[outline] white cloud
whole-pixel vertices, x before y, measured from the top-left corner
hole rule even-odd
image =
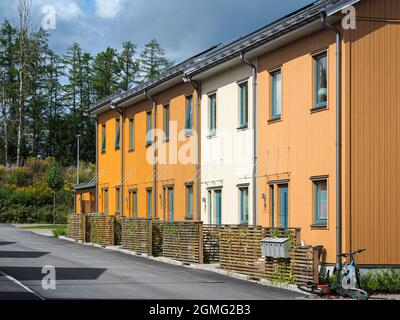
[[[113,18],[117,15],[120,10],[121,6],[120,0],[96,0],[96,14],[102,18]]]

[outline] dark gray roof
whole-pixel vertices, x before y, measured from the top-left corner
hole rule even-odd
[[[260,46],[272,40],[314,21],[320,17],[320,13],[340,3],[353,2],[350,0],[318,0],[259,29],[245,36],[231,42],[227,44],[215,46],[163,72],[160,76],[145,83],[137,86],[124,92],[118,92],[102,100],[94,105],[90,110],[91,113],[117,99],[123,101],[140,94],[156,86],[180,75],[187,74],[193,75],[215,66],[240,55],[241,52],[248,51]]]
[[[71,185],[70,189],[77,191],[81,190],[92,189],[96,188],[96,183],[85,183],[87,184],[83,184],[72,186]]]

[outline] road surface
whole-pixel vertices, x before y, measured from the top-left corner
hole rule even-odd
[[[256,299],[300,299],[301,295],[291,291],[264,286],[254,283],[233,278],[207,271],[178,266],[90,246],[86,246],[52,237],[48,237],[36,234],[26,230],[18,229],[10,225],[0,225],[0,300],[9,299],[228,299],[241,300]],[[56,289],[50,289],[46,290],[42,288],[42,267],[47,265],[54,266],[56,271]]]

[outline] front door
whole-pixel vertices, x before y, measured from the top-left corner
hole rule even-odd
[[[174,220],[174,189],[172,188],[168,188],[169,202],[169,220],[172,221]]]
[[[216,218],[216,224],[219,225],[221,224],[222,220],[222,191],[220,190],[216,190],[215,193]]]
[[[279,185],[279,227],[282,228],[288,228],[288,186],[289,185],[285,184],[283,185]]]

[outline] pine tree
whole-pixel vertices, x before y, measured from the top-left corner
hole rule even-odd
[[[120,69],[118,63],[118,59],[117,52],[115,49],[108,47],[106,50],[97,54],[93,62],[93,75],[92,79],[93,83],[93,87],[95,94],[95,99],[100,100],[105,97],[115,92],[118,88],[118,76]]]
[[[140,67],[140,72],[142,76],[142,81],[146,81],[154,78],[161,74],[162,71],[173,66],[174,62],[169,60],[165,57],[165,53],[156,39],[152,39],[149,43],[146,44],[144,49],[140,56],[140,61],[139,59]]]
[[[120,79],[119,88],[124,91],[128,90],[128,88],[133,86],[137,83],[138,63],[135,59],[134,56],[136,52],[136,46],[133,42],[129,41],[123,43],[123,49],[118,58],[119,65],[120,71]]]

